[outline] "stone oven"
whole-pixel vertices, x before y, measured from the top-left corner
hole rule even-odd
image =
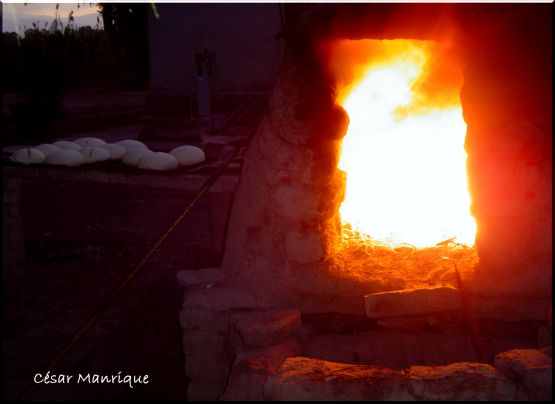
[[[551,348],[551,322],[552,227],[551,12],[547,5],[507,5],[338,4],[308,6],[282,34],[286,44],[284,61],[270,98],[268,110],[245,153],[241,177],[229,221],[222,267],[179,273],[179,282],[186,287],[180,321],[184,331],[183,343],[190,400],[369,399],[522,399],[551,397]],[[346,241],[339,212],[349,175],[338,168],[342,140],[350,123],[348,114],[338,103],[339,79],[329,68],[329,54],[321,51],[330,41],[367,39],[449,41],[463,66],[460,99],[466,130],[467,172],[472,214],[477,226],[475,245],[462,247],[448,241],[423,249],[405,245],[381,247],[366,241]]]

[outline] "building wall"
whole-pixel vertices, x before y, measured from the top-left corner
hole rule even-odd
[[[151,92],[170,95],[189,95],[193,89],[196,73],[194,53],[205,50],[215,54],[217,74],[211,81],[213,91],[238,92],[267,90],[271,88],[282,58],[283,42],[274,37],[281,29],[279,9],[277,4],[248,4],[157,4],[158,18],[149,12],[150,82]]]

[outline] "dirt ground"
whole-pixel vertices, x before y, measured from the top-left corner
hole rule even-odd
[[[188,203],[193,194],[182,191],[93,183],[73,183],[49,181],[23,180],[21,195],[25,256],[25,270],[22,279],[4,287],[8,316],[4,320],[3,355],[3,400],[19,399],[30,386],[36,387],[27,398],[38,400],[83,400],[136,399],[185,400],[187,383],[184,373],[184,363],[178,314],[184,291],[177,285],[175,275],[181,269],[197,269],[218,265],[221,255],[211,249],[210,215],[207,197],[203,198],[143,268],[137,277],[51,374],[109,374],[149,375],[149,383],[130,387],[125,384],[33,384],[33,377],[42,371],[95,308],[141,259]]]

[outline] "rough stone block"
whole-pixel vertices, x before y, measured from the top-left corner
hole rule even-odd
[[[551,388],[552,378],[552,358],[537,350],[533,349],[515,349],[510,351],[504,352],[497,355],[494,360],[495,367],[508,378],[521,383],[528,388],[543,388],[547,387]]]
[[[298,310],[290,309],[277,309],[275,310],[261,311],[242,314],[235,317],[234,327],[240,336],[245,345],[251,347],[259,347],[273,345],[285,339],[301,326],[301,315]]]
[[[177,273],[177,281],[180,286],[205,286],[217,284],[222,282],[226,280],[226,276],[224,272],[219,268],[207,268],[199,270],[182,270]]]
[[[515,386],[491,365],[479,363],[461,362],[443,366],[432,367],[428,366],[412,366],[409,371],[412,390],[414,397],[419,400],[430,400],[445,401],[460,400],[464,401],[485,400],[509,400],[515,398]]]
[[[237,358],[232,370],[226,390],[222,398],[224,400],[264,400],[263,388],[264,384],[269,376],[275,373],[278,368],[286,358],[299,355],[300,349],[298,342],[295,339],[291,338],[282,343],[271,347],[260,349],[256,349],[242,353]]]
[[[410,385],[407,375],[403,372],[375,366],[342,364],[301,357],[287,358],[274,375],[270,376],[264,386],[264,395],[267,400],[284,401],[327,400],[336,401],[409,400],[413,399],[409,389]]]
[[[371,294],[364,297],[366,313],[369,318],[380,318],[398,316],[421,315],[457,311],[462,311],[462,306],[461,299],[458,290],[452,287],[444,286],[442,287],[437,287],[407,290],[403,290]]]

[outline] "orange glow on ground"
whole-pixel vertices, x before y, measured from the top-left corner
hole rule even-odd
[[[431,41],[393,40],[362,40],[358,41],[339,41],[332,49],[330,63],[340,85],[337,101],[345,108],[350,118],[349,128],[343,141],[339,168],[347,173],[346,196],[340,210],[342,222],[374,240],[392,245],[409,244],[419,248],[428,247],[454,237],[457,244],[474,245],[477,224],[469,212],[471,202],[468,190],[466,166],[467,155],[464,149],[466,129],[458,94],[462,83],[461,69],[443,48]],[[354,68],[345,68],[346,54],[354,51]]]

